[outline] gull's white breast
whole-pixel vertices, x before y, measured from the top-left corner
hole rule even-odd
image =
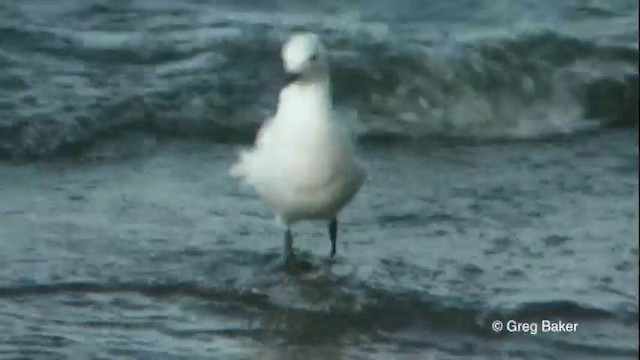
[[[276,116],[266,123],[261,130],[254,148],[244,153],[233,171],[247,182],[286,224],[305,219],[330,219],[353,198],[361,186],[365,178],[365,171],[357,164],[350,139],[336,122],[330,104],[322,94],[323,87],[312,85],[288,87],[282,91]]]

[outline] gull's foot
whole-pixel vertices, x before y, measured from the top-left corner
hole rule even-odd
[[[286,254],[284,258],[283,265],[285,267],[290,267],[295,266],[296,261],[297,263],[297,259],[294,252],[290,252]]]
[[[337,233],[338,227],[337,220],[338,219],[334,218],[330,221],[328,228],[330,237],[331,247],[329,258],[331,259],[335,257],[336,251],[336,247]]]
[[[313,270],[313,266],[311,262],[305,259],[299,259],[293,255],[292,256],[288,256],[285,260],[282,265],[281,270],[289,274],[300,274],[307,273]]]
[[[299,274],[311,272],[313,270],[313,266],[311,262],[307,260],[300,260],[295,263],[293,270],[294,273]]]

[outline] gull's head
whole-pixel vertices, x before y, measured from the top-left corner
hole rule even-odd
[[[311,79],[318,77],[323,77],[328,74],[326,50],[322,44],[318,35],[311,33],[300,33],[292,36],[284,45],[282,49],[282,55],[283,63],[289,82],[300,80]]]

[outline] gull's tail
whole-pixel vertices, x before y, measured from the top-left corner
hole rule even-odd
[[[272,122],[272,118],[268,118],[258,131],[255,142],[254,147],[250,149],[241,150],[238,154],[236,162],[230,167],[229,174],[233,177],[240,178],[243,184],[248,185],[252,184],[250,178],[258,176],[257,175],[256,171],[258,171],[256,161],[256,151],[258,147],[268,142],[269,138],[269,133]]]
[[[247,149],[239,152],[236,162],[230,167],[229,172],[230,176],[239,179],[241,187],[246,188],[254,187],[260,174],[256,172],[256,158],[253,149]]]
[[[241,150],[238,154],[236,161],[230,168],[229,173],[232,177],[237,178],[246,178],[247,174],[246,157],[247,159],[247,150]]]

